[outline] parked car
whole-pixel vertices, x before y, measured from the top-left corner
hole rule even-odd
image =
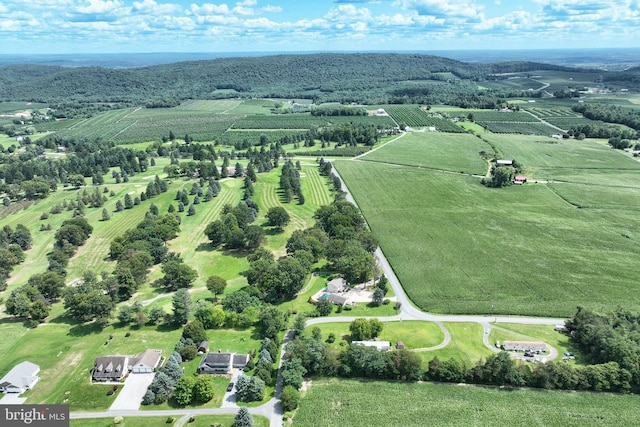
[[[230,382],[228,386],[227,387],[227,392],[231,392],[233,390],[234,386],[234,382]]]

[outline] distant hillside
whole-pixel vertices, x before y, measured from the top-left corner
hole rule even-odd
[[[475,82],[489,78],[493,73],[518,72],[540,69],[565,70],[569,68],[526,62],[518,62],[497,64],[470,64],[431,55],[378,53],[330,54],[315,54],[228,58],[174,63],[140,68],[118,69],[95,67],[67,68],[56,66],[32,65],[17,65],[0,67],[0,100],[9,101],[56,102],[69,101],[142,103],[151,99],[171,97],[181,99],[197,98],[203,99],[235,97],[311,98],[318,102],[328,101],[377,103],[396,102],[445,102],[461,104],[468,102],[479,103],[478,98],[486,97],[487,93],[479,93]]]

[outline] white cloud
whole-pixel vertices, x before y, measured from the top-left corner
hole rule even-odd
[[[103,14],[110,13],[122,7],[122,3],[118,0],[109,1],[97,0],[89,0],[87,4],[80,6],[75,9],[76,12],[86,14]]]
[[[442,18],[474,18],[481,17],[484,6],[465,0],[398,0],[393,3],[405,10],[413,10],[422,15],[429,15]]]

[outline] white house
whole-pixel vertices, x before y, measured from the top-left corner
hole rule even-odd
[[[0,391],[7,393],[22,393],[32,388],[39,381],[40,377],[37,376],[40,370],[39,366],[33,363],[26,361],[24,361],[12,368],[0,381]]]
[[[152,373],[159,364],[160,362],[162,350],[154,349],[148,349],[141,353],[132,360],[130,369],[132,373]]]
[[[336,293],[344,291],[348,286],[346,281],[341,277],[332,280],[327,283],[327,291],[330,293]]]

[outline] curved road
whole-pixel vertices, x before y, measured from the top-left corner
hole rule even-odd
[[[492,323],[516,323],[534,325],[549,325],[564,324],[565,319],[551,318],[474,315],[443,315],[427,313],[420,310],[413,305],[406,294],[392,268],[379,247],[374,254],[376,260],[394,290],[397,300],[401,305],[399,314],[394,316],[376,317],[381,321],[417,320],[434,322],[441,328],[444,334],[444,341],[436,346],[420,351],[427,351],[439,349],[448,345],[451,339],[449,332],[443,322],[471,322],[483,324],[484,329],[483,341],[488,348],[498,351],[487,341]],[[129,417],[148,416],[183,416],[177,421],[177,426],[184,425],[189,416],[202,415],[236,414],[238,409],[234,407],[222,407],[220,408],[157,410],[119,410],[99,412],[71,412],[70,419],[104,418],[111,418],[117,416]],[[282,427],[283,423],[282,417],[283,411],[278,398],[282,390],[282,380],[280,368],[282,361],[281,357],[276,383],[275,397],[264,404],[249,409],[250,414],[263,416],[270,418],[270,427]],[[361,316],[342,316],[329,318],[314,318],[307,321],[306,325],[341,322],[350,322]],[[337,171],[333,168],[334,173],[340,178],[347,200],[357,206],[357,204]],[[285,345],[293,336],[293,331],[288,331],[282,343],[281,354],[284,354]],[[547,358],[557,357],[557,351],[551,347],[551,353]],[[397,138],[387,143],[394,142]]]

